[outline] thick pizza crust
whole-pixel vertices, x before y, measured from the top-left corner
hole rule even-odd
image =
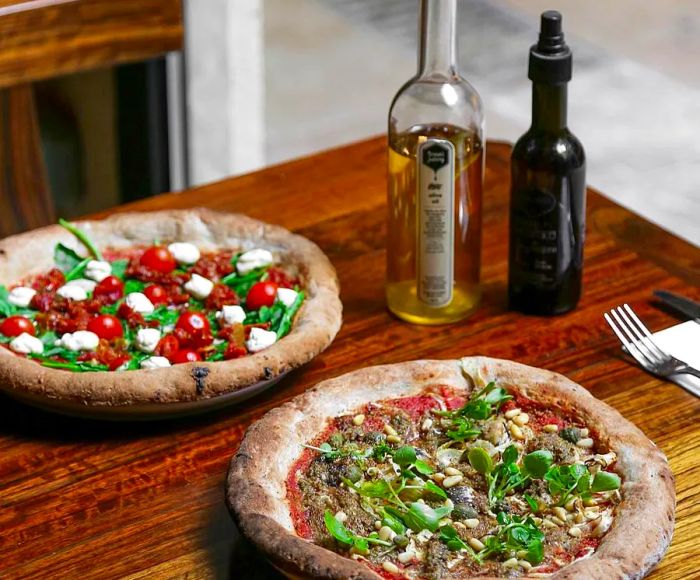
[[[206,250],[233,248],[249,249],[260,247],[270,250],[280,263],[298,271],[307,296],[288,335],[267,349],[249,356],[228,361],[187,363],[161,369],[120,372],[77,373],[47,368],[0,347],[0,384],[5,390],[74,401],[93,406],[110,406],[150,403],[182,402],[214,397],[272,378],[306,363],[329,345],[339,330],[342,314],[337,277],[334,269],[322,251],[313,243],[280,227],[267,224],[239,214],[224,213],[201,209],[118,214],[101,221],[76,222],[100,248],[122,248],[151,244],[154,240],[191,242]],[[50,226],[0,240],[0,284],[10,285],[30,276],[42,273],[53,267],[53,248],[60,241],[84,255],[85,250],[72,235],[60,226]]]
[[[623,478],[622,499],[612,526],[593,555],[570,565],[551,576],[557,579],[641,578],[659,561],[668,548],[674,527],[675,493],[673,476],[663,453],[637,428],[609,406],[590,395],[585,389],[558,374],[508,361],[471,356],[461,361],[420,361],[367,368],[326,381],[266,415],[250,428],[231,463],[227,484],[227,503],[242,533],[281,568],[294,574],[339,580],[349,578],[377,580],[380,576],[362,564],[334,553],[296,536],[286,498],[286,482],[289,471],[301,452],[301,445],[314,439],[331,418],[350,413],[369,402],[418,394],[430,385],[445,384],[469,392],[474,387],[462,372],[462,363],[472,377],[478,372],[485,382],[496,379],[499,383],[516,387],[526,396],[544,404],[553,404],[572,409],[588,424],[598,430],[598,440],[618,454],[617,469]]]

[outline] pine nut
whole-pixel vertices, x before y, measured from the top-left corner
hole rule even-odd
[[[592,448],[594,444],[594,442],[592,438],[584,438],[577,440],[579,441],[575,444],[579,447],[584,448]]]
[[[513,422],[518,426],[522,426],[528,423],[529,421],[529,415],[526,413],[521,413],[513,418]]]
[[[421,430],[424,431],[428,431],[433,425],[433,420],[429,418],[426,418],[423,422],[421,426]]]
[[[588,437],[589,435],[589,429],[587,428],[582,428],[579,430],[581,438],[582,437]]]
[[[398,555],[398,559],[402,564],[406,564],[412,561],[414,557],[414,553],[413,552],[405,551],[406,552],[402,552]]]
[[[446,477],[442,482],[443,487],[448,488],[455,486],[463,480],[463,476],[461,475],[454,475],[452,476]]]
[[[464,519],[464,524],[467,528],[472,529],[476,528],[479,524],[479,519],[475,518],[470,518],[465,520]]]
[[[353,424],[357,426],[359,426],[363,424],[365,419],[365,415],[363,414],[359,414],[353,417]]]
[[[550,529],[559,527],[557,525],[557,524],[552,521],[548,519],[546,519],[542,521],[542,526]]]
[[[346,513],[342,511],[338,511],[335,515],[335,519],[343,524],[346,520],[347,522],[348,517]]]
[[[452,500],[448,498],[444,501],[444,506],[450,509],[452,509],[454,508],[454,504]]]
[[[395,436],[398,434],[397,432],[392,426],[388,424],[384,426],[384,431],[387,435],[391,436]]]
[[[401,442],[401,438],[397,435],[388,435],[386,439],[387,442],[390,443],[399,443]]]
[[[389,561],[384,561],[382,564],[382,568],[386,571],[390,573],[394,573],[394,574],[399,572],[399,568],[396,565]]]
[[[459,522],[454,522],[454,524],[453,524],[456,529],[465,530],[467,529],[467,527],[464,523],[457,521]]]
[[[516,416],[522,412],[519,408],[515,408],[508,411],[504,413],[505,418],[510,419],[514,418]]]
[[[533,516],[532,519],[535,524],[539,526],[540,525],[541,525],[543,521],[542,518],[535,516]]]
[[[382,525],[382,524],[381,520],[377,520],[374,522],[374,526],[376,530],[377,530],[381,529]]]
[[[532,564],[526,560],[522,559],[520,560],[518,560],[518,565],[526,570],[530,570],[532,568]]]
[[[382,526],[379,531],[379,538],[385,541],[390,541],[396,534],[390,527],[386,526]]]
[[[568,529],[568,534],[573,537],[579,537],[582,535],[582,531],[580,528],[576,527],[572,527]]]
[[[552,507],[552,511],[555,516],[561,520],[565,520],[567,515],[566,511],[563,507],[557,506],[553,508]]]
[[[446,477],[444,473],[440,472],[435,472],[437,473],[432,474],[431,478],[438,483],[441,483],[445,478]]]
[[[518,561],[516,558],[511,558],[503,562],[503,566],[507,568],[514,568],[519,566]]]
[[[524,439],[524,435],[522,431],[518,425],[512,424],[509,429],[512,436],[516,439]]]
[[[566,522],[566,521],[559,518],[555,516],[554,515],[551,519],[551,521],[555,523],[558,526],[563,526]]]
[[[479,551],[483,550],[485,547],[483,543],[479,540],[476,538],[469,538],[467,542],[474,550]]]
[[[447,467],[445,470],[445,474],[451,476],[462,475],[462,472],[452,467]]]
[[[566,502],[565,506],[566,510],[571,511],[573,511],[575,506],[576,500],[575,496]]]
[[[548,424],[543,427],[543,431],[550,433],[555,433],[559,431],[558,425],[554,424]]]

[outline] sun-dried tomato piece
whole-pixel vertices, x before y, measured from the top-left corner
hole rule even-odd
[[[46,274],[38,276],[32,283],[32,288],[40,292],[48,292],[57,290],[60,287],[65,284],[65,276],[62,271],[56,268],[53,268]]]
[[[280,287],[289,288],[293,288],[299,285],[299,281],[297,277],[292,277],[282,270],[276,267],[270,267],[267,271],[267,280],[276,284]]]
[[[209,295],[205,300],[205,308],[212,310],[220,310],[225,305],[235,305],[239,303],[238,297],[233,289],[223,284],[217,283],[214,287]]]

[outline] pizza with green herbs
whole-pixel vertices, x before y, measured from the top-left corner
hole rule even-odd
[[[507,361],[475,357],[454,361],[421,361],[365,369],[328,381],[270,413],[250,429],[232,462],[228,481],[228,503],[243,533],[286,573],[319,578],[416,579],[492,577],[639,578],[659,561],[669,544],[673,529],[675,501],[673,477],[663,454],[632,424],[579,386],[559,375]]]
[[[328,345],[339,328],[341,311],[335,272],[319,248],[304,238],[244,216],[199,210],[123,214],[101,221],[71,223],[61,220],[59,224],[0,241],[0,345],[0,377],[14,387],[61,397],[77,397],[86,401],[116,404],[140,401],[169,401],[211,396],[274,377],[308,360]]]

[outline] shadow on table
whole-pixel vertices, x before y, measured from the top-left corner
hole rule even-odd
[[[281,580],[285,578],[271,566],[263,555],[258,552],[248,541],[243,538],[223,503],[219,505],[211,506],[206,518],[207,524],[203,532],[201,547],[207,552],[208,568],[215,580]]]

